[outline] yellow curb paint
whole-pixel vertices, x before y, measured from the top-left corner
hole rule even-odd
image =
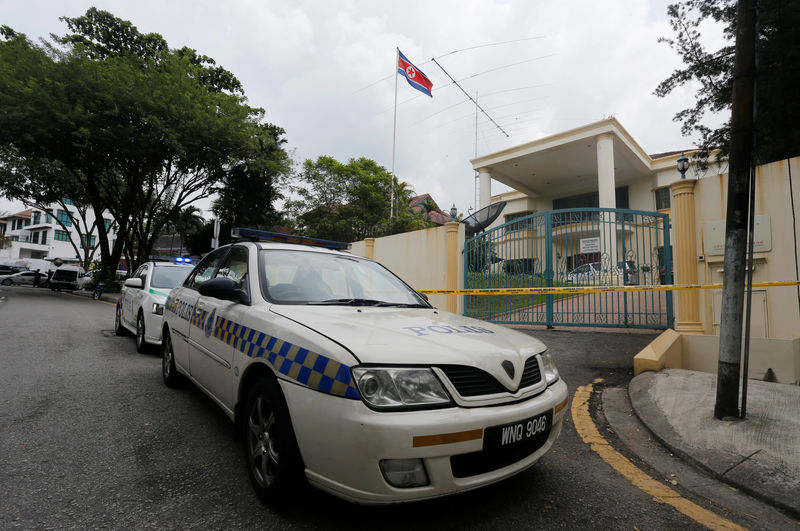
[[[574,395],[571,409],[574,425],[581,438],[608,464],[635,486],[652,497],[658,502],[671,505],[680,512],[704,526],[710,529],[742,530],[746,529],[705,509],[682,497],[677,492],[658,481],[654,480],[635,466],[624,456],[612,448],[599,432],[591,418],[588,405],[593,389],[593,384],[578,388]]]
[[[705,285],[695,284],[685,285],[658,285],[636,286],[592,286],[574,287],[570,286],[530,288],[496,288],[474,289],[436,290],[418,290],[422,293],[442,295],[529,295],[533,294],[546,295],[559,294],[563,295],[576,294],[601,293],[634,292],[667,291],[694,290],[722,289],[723,284],[709,284]],[[753,283],[753,287],[800,286],[800,281],[794,280],[790,281],[769,281]]]

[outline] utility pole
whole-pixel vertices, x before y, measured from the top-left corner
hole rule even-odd
[[[739,416],[738,405],[743,316],[748,214],[748,195],[750,186],[752,153],[754,130],[753,112],[755,76],[756,16],[755,0],[739,0],[737,6],[737,20],[732,92],[731,136],[729,166],[724,263],[717,387],[714,415],[717,419]]]

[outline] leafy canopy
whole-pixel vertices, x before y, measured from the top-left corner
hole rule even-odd
[[[734,45],[736,28],[736,0],[685,0],[668,6],[668,14],[675,37],[658,39],[674,49],[682,58],[684,65],[659,84],[655,91],[656,95],[663,97],[679,87],[689,84],[697,87],[695,105],[676,113],[674,120],[682,123],[682,133],[687,136],[697,134],[699,138],[698,146],[705,158],[712,150],[719,149],[722,156],[727,155],[731,134],[729,121],[715,129],[703,123],[707,113],[729,113],[732,103],[732,84]],[[758,58],[757,77],[756,158],[758,163],[765,163],[797,155],[800,144],[800,129],[796,125],[800,119],[800,100],[795,96],[800,82],[800,33],[796,29],[800,23],[800,0],[758,0]],[[708,22],[722,24],[726,44],[717,50],[708,50],[701,42],[701,25]]]
[[[421,214],[411,211],[408,207],[413,192],[406,183],[395,183],[395,198],[400,206],[397,216],[390,218],[390,210],[392,179],[390,172],[372,160],[366,158],[350,159],[346,164],[328,156],[320,156],[315,160],[306,160],[297,177],[297,183],[293,190],[299,198],[287,203],[287,209],[292,213],[298,231],[308,236],[348,242],[360,240],[367,237],[378,237],[432,226]]]
[[[141,34],[132,24],[91,7],[82,18],[62,18],[72,32],[52,43],[35,44],[6,26],[0,29],[0,180],[0,190],[16,199],[43,201],[58,197],[76,198],[93,209],[98,219],[107,208],[117,223],[119,238],[110,242],[104,227],[98,227],[102,265],[112,275],[125,247],[136,260],[145,259],[162,230],[183,208],[223,186],[229,174],[244,167],[268,167],[273,156],[282,165],[285,156],[278,140],[279,129],[262,123],[264,110],[249,106],[236,76],[189,48],[171,49],[159,34]],[[265,154],[264,142],[277,146]]]

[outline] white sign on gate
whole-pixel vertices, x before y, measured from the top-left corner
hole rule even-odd
[[[591,238],[584,238],[580,239],[580,253],[598,253],[601,251],[600,246],[600,237],[593,237]]]

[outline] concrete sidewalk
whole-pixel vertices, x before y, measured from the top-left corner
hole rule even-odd
[[[666,369],[657,373],[649,372],[642,373],[630,382],[628,392],[635,414],[663,445],[676,455],[696,466],[709,472],[715,477],[774,506],[781,508],[800,518],[800,387],[789,385],[748,380],[747,420],[723,421],[714,419],[713,412],[716,395],[716,375],[677,369]]]

